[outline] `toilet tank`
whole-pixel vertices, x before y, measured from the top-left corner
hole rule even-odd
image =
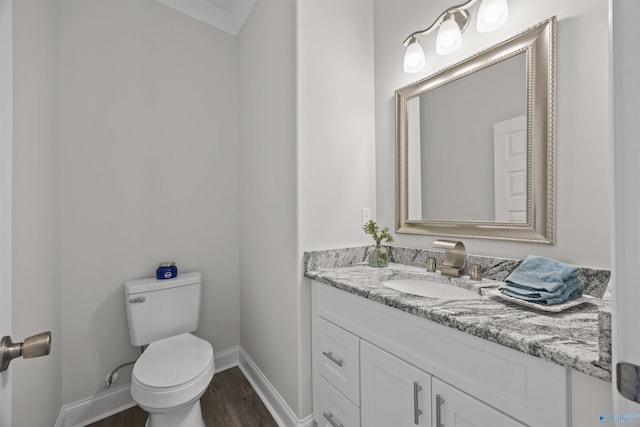
[[[129,281],[125,285],[125,302],[131,344],[135,346],[147,345],[158,340],[183,333],[195,331],[198,326],[200,310],[201,284],[201,272],[179,274],[175,279],[159,280],[153,278]]]

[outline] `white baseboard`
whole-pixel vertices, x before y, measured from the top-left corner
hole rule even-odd
[[[216,373],[221,372],[239,365],[239,355],[241,350],[241,346],[236,346],[229,349],[214,354],[215,365],[216,369],[215,370]]]
[[[303,419],[298,419],[296,415],[258,367],[244,350],[240,347],[240,352],[239,367],[271,414],[280,427],[309,427],[315,424],[311,414]]]
[[[64,409],[63,407],[61,411],[60,411],[58,416],[54,425],[54,427],[63,427],[64,419]]]
[[[112,415],[119,412],[130,408],[136,405],[131,396],[130,389],[130,383],[96,395],[95,395],[74,403],[66,405],[62,408],[54,427],[81,427]],[[216,373],[237,366],[239,362],[240,347],[237,346],[230,349],[214,354],[216,370]]]
[[[130,389],[130,385],[126,384],[117,388],[90,397],[66,406],[61,409],[63,413],[61,427],[81,427],[137,405],[131,397]]]

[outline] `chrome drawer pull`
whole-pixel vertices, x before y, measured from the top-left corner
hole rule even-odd
[[[436,396],[436,426],[434,427],[445,427],[441,422],[441,407],[445,402],[445,401],[438,393]]]
[[[344,427],[342,423],[338,424],[333,418],[333,414],[324,412],[323,415],[327,420],[333,427]]]
[[[333,356],[332,352],[329,352],[323,351],[322,354],[333,362],[337,365],[341,367],[344,365],[344,361],[341,359],[337,359]]]
[[[422,390],[422,387],[418,384],[419,383],[414,381],[414,423],[415,425],[419,425],[419,417],[422,413],[422,409],[419,409],[418,392]]]

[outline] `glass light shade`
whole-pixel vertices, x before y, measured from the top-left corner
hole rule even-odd
[[[477,24],[477,32],[490,32],[502,26],[508,19],[508,7],[507,0],[483,0],[478,11]]]
[[[421,71],[425,66],[425,57],[424,52],[421,46],[415,38],[409,45],[406,50],[404,57],[404,69],[405,73],[415,73]]]
[[[452,15],[452,17],[444,21],[440,26],[436,41],[436,52],[440,55],[446,55],[454,52],[459,49],[462,43],[462,35],[459,27]]]

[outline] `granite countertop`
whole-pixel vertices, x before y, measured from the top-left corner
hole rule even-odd
[[[610,381],[611,377],[609,364],[610,356],[606,351],[602,351],[599,312],[610,308],[610,302],[599,298],[559,313],[542,312],[510,303],[489,295],[487,291],[499,286],[501,282],[488,279],[472,282],[467,276],[460,278],[449,278],[437,273],[429,273],[423,268],[408,265],[392,263],[386,268],[373,268],[361,262],[348,265],[305,271],[306,277],[345,291],[487,340],[576,370],[597,378]],[[472,290],[484,296],[474,300],[444,300],[407,294],[382,286],[381,281],[402,278],[425,279],[447,283]]]

